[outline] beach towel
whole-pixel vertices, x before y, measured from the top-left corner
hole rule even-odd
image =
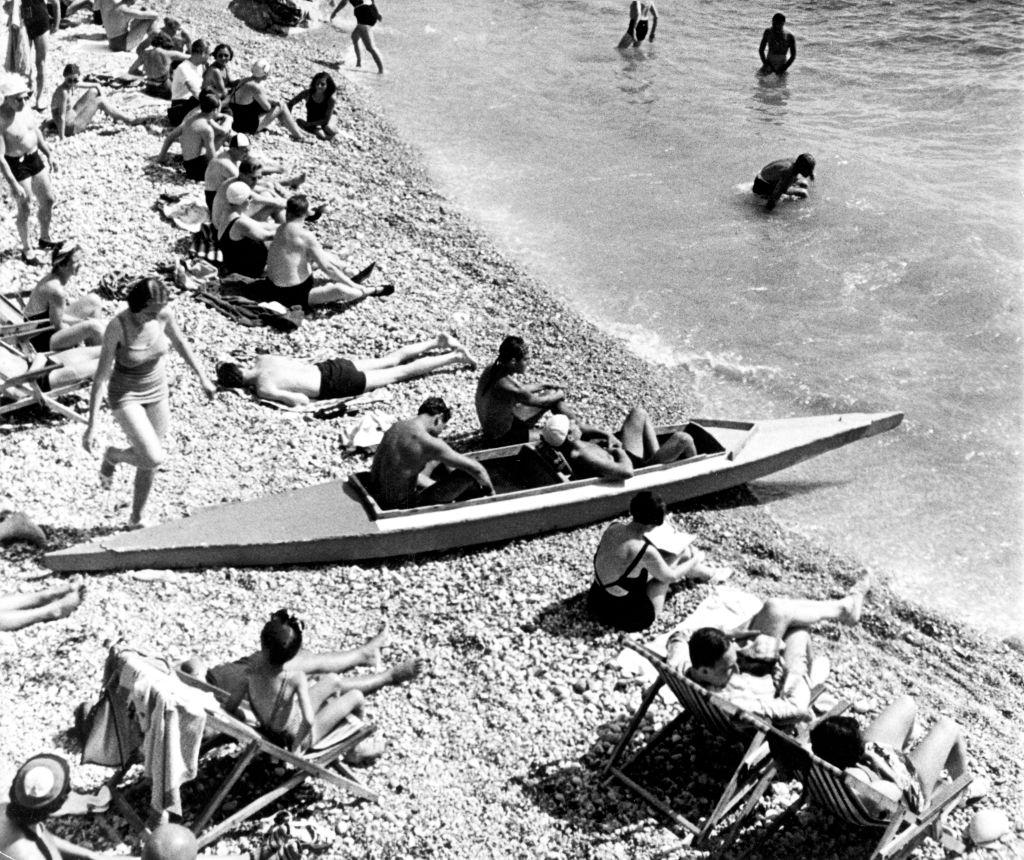
[[[178,227],[191,233],[197,233],[207,221],[208,213],[205,201],[196,196],[184,196],[178,199],[166,200],[162,194],[160,207],[160,211],[164,218],[172,222]]]
[[[230,319],[246,327],[270,326],[280,331],[289,332],[298,328],[304,318],[303,312],[299,308],[285,309],[277,303],[259,303],[241,296],[216,294],[208,289],[200,289],[195,291],[196,299],[214,308]]]
[[[352,453],[358,450],[367,451],[373,451],[380,444],[384,434],[398,419],[391,414],[374,411],[370,411],[363,414],[358,420],[345,425],[339,435],[339,441],[346,453]]]

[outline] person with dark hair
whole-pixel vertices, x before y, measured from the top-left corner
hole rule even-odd
[[[289,406],[305,405],[313,400],[352,397],[392,384],[422,377],[452,365],[475,363],[467,351],[454,336],[442,333],[429,340],[410,345],[373,359],[336,358],[312,364],[291,357],[276,355],[258,355],[252,368],[244,368],[234,363],[222,363],[217,366],[217,380],[222,387],[252,389],[260,399],[279,402]]]
[[[475,406],[485,441],[489,445],[499,446],[529,442],[536,423],[548,412],[572,415],[565,403],[565,394],[559,383],[549,382],[524,383],[517,378],[526,371],[529,359],[529,350],[523,339],[515,335],[507,335],[501,343],[495,361],[484,369],[478,381],[475,397]]]
[[[383,18],[373,0],[351,0],[354,15],[356,22],[351,34],[351,38],[356,58],[356,68],[361,67],[362,58],[360,50],[360,41],[364,45],[374,60],[379,74],[384,74],[384,64],[375,44],[372,33],[372,28]],[[349,0],[340,0],[331,13],[329,20],[332,20],[349,1]]]
[[[904,802],[912,812],[924,811],[943,771],[948,771],[950,777],[956,779],[968,771],[968,756],[961,727],[949,717],[941,717],[913,749],[909,748],[916,717],[916,704],[910,696],[904,695],[883,709],[867,728],[862,730],[858,721],[851,716],[835,716],[825,719],[810,731],[810,741],[814,754],[855,778],[846,784],[856,787],[858,780],[895,802]],[[968,791],[968,798],[977,799],[987,792],[984,778],[976,778]],[[872,814],[879,815],[885,811],[875,807],[870,795],[862,794],[860,798]]]
[[[289,110],[293,110],[297,103],[305,99],[306,120],[296,118],[296,123],[304,130],[324,140],[333,139],[338,132],[333,117],[336,104],[335,96],[336,85],[332,77],[324,70],[314,75],[309,86],[290,99],[287,104]]]
[[[207,67],[202,80],[202,90],[216,95],[223,107],[227,106],[231,91],[236,82],[230,76],[228,65],[234,57],[233,50],[229,45],[221,43],[214,48],[212,56],[214,61]]]
[[[182,26],[179,20],[170,16],[165,16],[161,27],[157,28],[154,23],[151,27],[150,31],[145,40],[138,45],[135,53],[140,54],[154,43],[157,38],[165,40],[168,46],[175,51],[183,52],[186,57],[193,42],[192,38]]]
[[[808,197],[808,180],[814,181],[815,158],[810,154],[805,152],[794,159],[781,159],[765,165],[755,177],[752,189],[755,195],[767,198],[766,210],[771,211],[783,195],[793,199],[802,199]]]
[[[296,751],[306,750],[332,731],[351,713],[361,714],[366,695],[388,685],[404,683],[416,677],[422,671],[422,659],[414,659],[387,670],[344,679],[336,673],[360,665],[378,663],[380,650],[386,643],[386,632],[382,631],[361,649],[317,655],[303,651],[303,623],[283,608],[275,612],[261,630],[261,652],[245,661],[245,684],[236,686],[224,708],[232,712],[247,698],[263,731],[273,742]],[[310,684],[309,673],[319,676]]]
[[[657,11],[653,2],[643,2],[643,0],[631,0],[629,8],[629,21],[626,33],[617,45],[620,50],[631,47],[638,47],[646,38],[649,42],[654,42],[658,19]]]
[[[95,295],[85,296],[69,305],[66,289],[72,278],[80,270],[81,250],[77,243],[68,241],[51,251],[51,271],[40,280],[30,294],[24,309],[25,320],[31,322],[48,322],[50,328],[29,337],[28,341],[36,352],[60,351],[80,346],[100,346],[107,321],[99,318],[101,307]]]
[[[164,138],[158,158],[159,163],[167,163],[170,146],[177,140],[180,144],[184,170],[187,177],[195,181],[203,181],[209,163],[215,156],[221,142],[231,132],[232,120],[230,115],[221,112],[219,99],[215,94],[203,91],[198,100],[198,111],[191,111],[176,128],[170,129]]]
[[[651,534],[665,522],[665,505],[661,497],[648,490],[635,495],[630,504],[631,521],[610,524],[602,536],[594,556],[594,577],[588,595],[588,611],[598,622],[624,631],[634,632],[648,628],[660,615],[671,586],[688,581],[721,583],[731,575],[731,569],[713,567],[705,563],[705,554],[692,546],[692,538],[672,531],[674,545],[668,546]]]
[[[189,57],[175,67],[171,76],[170,87],[171,104],[167,112],[168,123],[173,128],[179,126],[190,111],[199,106],[199,100],[202,89],[202,79],[210,53],[208,42],[202,39],[197,39],[192,43]]]
[[[250,278],[259,279],[263,277],[268,257],[267,243],[274,235],[275,229],[273,224],[257,220],[247,214],[253,192],[246,182],[237,180],[228,184],[225,193],[227,208],[225,227],[218,235],[218,246],[222,255],[222,266],[225,271]],[[262,294],[266,289],[258,287],[256,291]]]
[[[781,13],[775,13],[772,18],[771,27],[765,30],[758,50],[762,65],[760,73],[781,75],[785,74],[796,58],[796,41],[793,35],[785,30],[786,16]]]
[[[257,160],[251,152],[242,157],[238,163],[237,176],[225,179],[215,191],[210,208],[211,214],[211,222],[218,234],[223,232],[233,212],[227,200],[227,189],[237,181],[247,185],[252,192],[244,212],[256,221],[260,222],[273,220],[272,228],[276,229],[277,223],[283,222],[286,198],[279,196],[273,188],[268,189],[263,180],[265,168],[261,161]],[[244,134],[235,136],[247,139]]]
[[[77,64],[67,64],[63,71],[63,81],[54,91],[51,101],[51,109],[52,121],[58,137],[62,139],[85,131],[93,119],[97,111],[101,111],[116,122],[134,125],[140,122],[117,109],[110,100],[102,96],[96,86],[87,86],[79,99],[75,100],[78,85],[81,79],[81,71]]]
[[[159,32],[152,36],[148,45],[140,48],[140,52],[128,70],[128,75],[145,74],[144,92],[153,97],[167,100],[171,98],[170,77],[173,67],[189,58],[189,54],[175,48],[169,37],[164,32]]]
[[[276,119],[291,135],[294,140],[301,142],[307,139],[305,134],[295,121],[287,105],[282,101],[272,101],[264,87],[264,82],[269,75],[270,67],[265,61],[258,60],[252,64],[250,76],[241,80],[231,95],[229,104],[235,119],[235,129],[246,134],[254,135],[266,129]]]
[[[98,0],[101,21],[107,37],[109,49],[114,52],[123,52],[134,51],[145,39],[152,24],[159,16],[156,12],[131,8],[136,0]]]
[[[370,296],[386,296],[394,293],[394,286],[389,284],[373,287],[364,287],[352,280],[342,267],[341,261],[322,247],[314,234],[304,226],[309,212],[309,201],[304,194],[295,194],[288,198],[285,210],[285,222],[278,227],[268,250],[266,269],[268,286],[261,300],[277,301],[286,306],[314,307],[335,303],[351,303]],[[313,266],[317,266],[330,281],[319,285],[314,282]]]
[[[128,447],[107,446],[100,467],[100,486],[110,487],[117,464],[128,464],[136,469],[132,508],[128,528],[143,528],[143,512],[152,487],[156,471],[165,459],[164,441],[169,425],[168,390],[164,366],[169,347],[173,346],[197,376],[204,391],[212,398],[217,389],[206,376],[168,306],[169,297],[166,286],[156,278],[148,277],[136,282],[128,291],[128,308],[116,315],[106,329],[98,367],[91,392],[87,425],[83,438],[84,449],[91,452],[99,406],[105,392],[112,415],[128,439]]]
[[[371,481],[376,499],[382,508],[396,508],[411,507],[428,503],[430,482],[422,473],[429,463],[436,461],[450,468],[464,472],[490,495],[495,493],[490,478],[481,462],[457,452],[439,438],[451,416],[451,411],[442,398],[432,397],[424,401],[415,417],[399,421],[386,431],[375,454],[371,468]]]

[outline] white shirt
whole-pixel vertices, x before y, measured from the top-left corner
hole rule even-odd
[[[171,101],[185,100],[198,97],[202,83],[203,69],[189,59],[180,63],[174,70],[171,81]]]

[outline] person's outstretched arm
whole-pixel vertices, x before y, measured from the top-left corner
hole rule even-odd
[[[294,106],[302,100],[308,97],[310,91],[308,88],[301,91],[287,102],[287,106],[290,110],[294,108]]]
[[[180,138],[183,131],[185,122],[184,121],[176,127],[170,130],[165,134],[157,160],[162,163],[166,162],[171,145]]]
[[[490,478],[485,467],[478,461],[457,452],[442,440],[431,437],[429,441],[425,443],[426,450],[431,454],[431,458],[468,474],[492,496],[495,492]]]

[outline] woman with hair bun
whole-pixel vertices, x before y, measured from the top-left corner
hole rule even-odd
[[[197,376],[204,391],[212,398],[217,389],[204,373],[168,306],[168,290],[157,278],[146,277],[133,284],[128,293],[128,308],[116,315],[106,329],[91,394],[87,427],[82,440],[85,449],[91,452],[98,408],[105,392],[112,413],[128,440],[130,446],[122,448],[110,446],[105,449],[100,468],[100,484],[105,488],[111,485],[116,466],[122,463],[136,468],[132,509],[128,528],[143,528],[142,514],[153,484],[155,471],[165,459],[164,443],[169,423],[168,391],[164,355],[172,345]]]

